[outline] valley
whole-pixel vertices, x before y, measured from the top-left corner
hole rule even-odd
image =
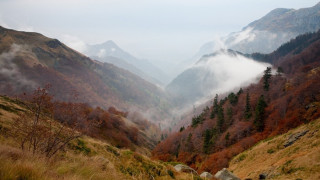
[[[151,179],[161,180],[174,179],[198,180],[203,179],[233,180],[244,179],[320,179],[319,166],[320,80],[320,3],[313,6],[296,9],[278,8],[243,27],[241,31],[231,33],[216,40],[206,43],[188,59],[169,63],[167,68],[160,68],[155,64],[166,64],[167,59],[160,63],[141,57],[137,51],[132,53],[119,46],[117,41],[100,39],[94,43],[80,42],[81,50],[71,48],[62,40],[49,37],[47,33],[21,30],[11,28],[0,20],[0,179],[8,180],[15,179],[35,180],[50,179]],[[145,49],[157,49],[156,45]]]

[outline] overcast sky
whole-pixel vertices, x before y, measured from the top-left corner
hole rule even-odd
[[[108,40],[112,40],[118,44],[121,48],[138,57],[148,59],[156,63],[165,62],[181,61],[191,57],[203,44],[216,38],[240,30],[249,23],[260,18],[270,11],[276,8],[296,8],[311,7],[317,3],[317,0],[0,0],[0,25],[11,28],[20,30],[40,32],[49,37],[57,38],[79,50],[83,49],[83,43],[101,43]]]

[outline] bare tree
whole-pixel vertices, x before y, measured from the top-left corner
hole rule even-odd
[[[17,141],[20,145],[21,149],[30,151],[34,154],[38,153],[44,155],[49,158],[61,150],[71,141],[81,136],[81,133],[76,130],[80,122],[78,117],[80,113],[76,111],[77,108],[75,103],[68,103],[63,107],[64,111],[59,113],[64,113],[64,120],[59,122],[55,120],[53,115],[55,110],[58,110],[52,101],[52,96],[48,95],[49,84],[45,87],[36,89],[31,96],[27,96],[25,105],[26,111],[20,114],[14,121],[12,125],[13,132],[13,136]]]

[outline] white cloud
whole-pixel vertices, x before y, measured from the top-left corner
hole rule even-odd
[[[4,52],[1,54],[0,55],[0,75],[9,79],[13,82],[15,82],[15,88],[19,88],[22,86],[28,86],[35,87],[36,85],[36,83],[28,79],[21,74],[19,69],[17,65],[13,62],[13,60],[18,53],[25,50],[26,48],[25,46],[14,44],[13,43],[9,51],[8,52]]]
[[[66,34],[67,35],[62,35],[61,40],[64,43],[68,46],[82,53],[84,53],[85,52],[87,48],[87,44],[79,38],[75,36],[68,35]]]
[[[265,63],[261,63],[245,57],[241,55],[231,55],[224,52],[219,54],[204,61],[199,62],[196,66],[205,69],[205,71],[210,73],[206,76],[210,78],[205,80],[215,82],[213,87],[207,87],[211,84],[203,82],[204,86],[201,88],[207,91],[206,94],[211,95],[228,92],[240,87],[247,85],[255,81],[257,77],[261,76],[265,68],[272,65]]]

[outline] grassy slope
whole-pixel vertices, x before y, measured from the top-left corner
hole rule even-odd
[[[11,179],[97,179],[148,179],[152,176],[156,179],[172,179],[168,173],[168,169],[175,173],[176,179],[193,179],[192,175],[174,172],[173,168],[170,164],[152,160],[147,157],[128,150],[115,148],[106,142],[85,136],[70,143],[64,152],[60,152],[53,158],[48,160],[43,157],[24,152],[18,148],[18,144],[10,136],[10,125],[13,118],[17,117],[17,113],[25,109],[19,105],[18,101],[0,95],[0,176],[2,180]]]
[[[233,158],[229,165],[229,169],[242,179],[249,178],[258,179],[260,173],[267,173],[269,179],[320,179],[320,128],[320,118],[308,124],[303,125],[286,133],[285,134],[264,140],[248,150],[240,154]],[[284,148],[283,144],[288,139],[290,135],[307,129],[310,131],[307,134],[303,136],[291,146]]]

